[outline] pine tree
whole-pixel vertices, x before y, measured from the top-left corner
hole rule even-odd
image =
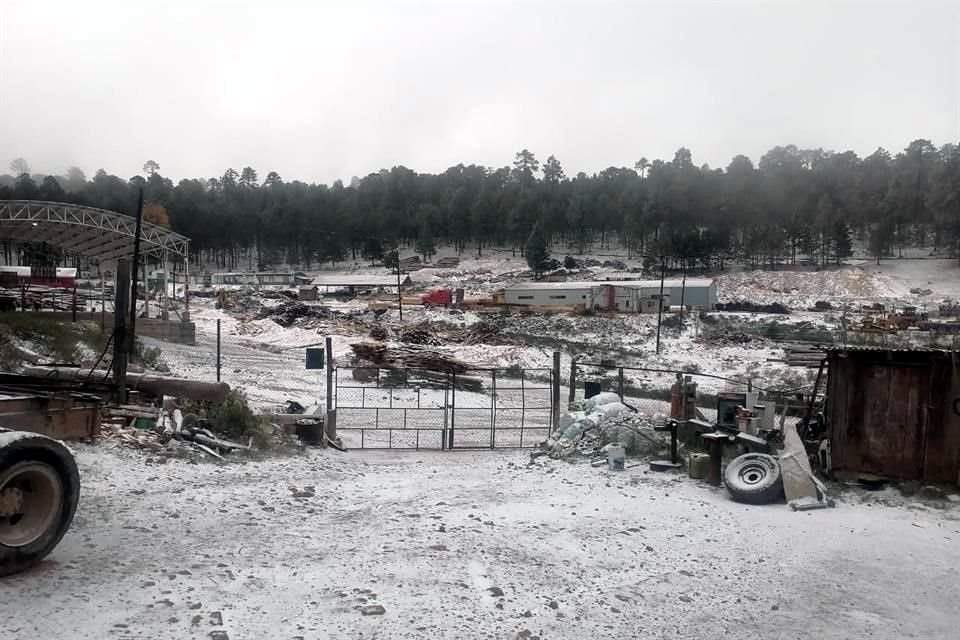
[[[422,255],[425,262],[429,262],[432,256],[436,254],[435,242],[430,225],[425,223],[421,227],[416,243],[416,251]]]
[[[541,229],[541,225],[538,222],[534,227],[529,237],[525,246],[525,253],[528,266],[534,272],[535,278],[539,279],[548,268],[550,256],[549,250],[546,238]]]
[[[848,225],[841,221],[837,221],[834,226],[832,236],[833,252],[837,264],[840,264],[841,260],[852,255],[852,244],[850,236],[850,229]]]
[[[370,260],[372,265],[378,260],[384,259],[384,247],[382,242],[379,238],[369,237],[364,242],[362,249],[362,254],[365,259]]]

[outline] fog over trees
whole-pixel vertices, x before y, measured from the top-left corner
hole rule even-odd
[[[824,265],[849,256],[853,239],[861,240],[874,257],[897,256],[906,246],[920,246],[947,255],[956,255],[960,238],[960,145],[917,139],[899,153],[879,149],[863,159],[856,154],[777,145],[756,162],[739,154],[723,169],[697,165],[690,149],[680,147],[670,160],[639,158],[633,167],[611,167],[592,175],[567,175],[560,160],[551,155],[541,160],[532,150],[519,150],[510,165],[497,168],[458,164],[439,174],[420,173],[402,166],[379,170],[349,183],[309,184],[248,166],[226,169],[221,176],[182,180],[175,184],[163,175],[159,161],[146,160],[141,174],[125,179],[99,171],[89,180],[78,167],[56,176],[32,173],[26,158],[12,160],[9,174],[0,176],[0,199],[36,199],[81,204],[132,214],[138,187],[145,189],[145,218],[191,237],[193,250],[224,268],[297,264],[307,266],[356,259],[378,260],[393,247],[407,247],[429,258],[445,243],[461,253],[485,255],[492,247],[542,251],[546,240],[556,250],[574,254],[617,247],[656,262],[664,256],[671,265],[696,269],[721,268],[726,260],[739,260],[756,265],[812,260]]]

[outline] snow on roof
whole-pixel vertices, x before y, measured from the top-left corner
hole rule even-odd
[[[597,287],[610,285],[631,288],[660,288],[661,280],[624,280],[622,281],[597,281],[591,282],[585,281],[547,282],[530,282],[516,283],[505,288],[508,290],[536,290],[559,289],[589,289]],[[707,288],[715,284],[714,279],[697,279],[687,278],[685,286],[689,288]],[[666,288],[679,288],[684,286],[683,279],[665,279],[662,284]]]
[[[375,275],[348,275],[328,274],[326,275],[320,275],[314,278],[311,284],[319,286],[348,287],[397,287],[397,278],[396,274]],[[409,276],[404,276],[401,281],[401,285],[410,285],[411,283]]]
[[[507,287],[506,290],[535,290],[558,289],[588,289],[602,286],[606,283],[600,282],[566,281],[560,282],[543,282],[531,281],[527,282],[516,283]]]

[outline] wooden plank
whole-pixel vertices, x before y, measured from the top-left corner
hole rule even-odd
[[[922,478],[926,481],[933,482],[960,483],[960,370],[956,369],[947,357],[934,362],[930,377],[929,403],[925,422],[927,427]],[[955,410],[954,402],[958,403]]]
[[[848,359],[839,357],[835,355],[828,368],[829,382],[829,421],[832,465],[833,469],[849,469],[851,462],[848,458],[850,448],[847,444],[847,436],[851,428],[849,407],[851,403],[850,390],[848,382],[851,374],[851,363]]]

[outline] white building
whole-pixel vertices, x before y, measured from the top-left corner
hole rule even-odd
[[[656,313],[661,294],[661,280],[634,280],[628,281],[585,282],[532,282],[518,283],[506,288],[504,292],[506,304],[521,306],[574,306],[579,305],[597,310],[652,313]],[[687,308],[700,309],[713,309],[717,301],[717,290],[715,281],[711,279],[696,279],[688,278],[685,282],[680,279],[667,279],[663,281],[662,302],[664,308],[682,305]]]

